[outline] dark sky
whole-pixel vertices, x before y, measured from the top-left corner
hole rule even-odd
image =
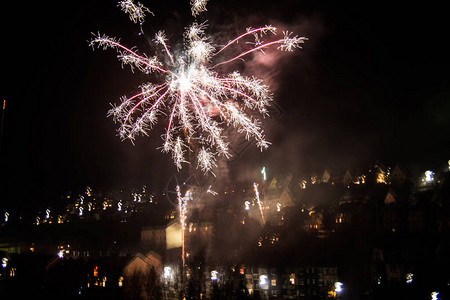
[[[274,143],[264,154],[252,146],[231,165],[237,173],[245,173],[264,164],[276,169],[306,172],[324,167],[365,166],[377,160],[392,164],[396,162],[417,162],[434,167],[444,164],[449,158],[450,83],[447,32],[449,27],[444,8],[432,3],[410,2],[404,3],[318,0],[298,1],[291,0],[267,1],[210,1],[206,12],[198,20],[209,20],[211,35],[229,39],[227,34],[234,30],[241,32],[247,27],[271,24],[294,31],[309,38],[302,51],[282,56],[276,64],[256,69],[273,87],[275,103],[283,109],[281,116],[265,121],[268,139]],[[146,78],[142,75],[121,67],[114,51],[93,50],[87,45],[93,31],[119,37],[124,44],[137,47],[143,52],[149,49],[145,37],[138,35],[139,29],[116,6],[116,1],[74,1],[68,6],[60,1],[13,2],[2,4],[1,17],[1,34],[2,80],[0,96],[7,101],[1,150],[1,206],[11,203],[39,203],[54,199],[67,190],[88,185],[98,189],[110,189],[125,185],[140,185],[144,183],[156,189],[162,186],[176,171],[169,156],[159,151],[161,130],[155,129],[148,138],[138,138],[135,146],[116,137],[115,125],[106,115],[110,103],[116,103],[121,95],[131,95]],[[191,21],[188,0],[143,1],[156,15],[147,19],[143,29],[150,37],[161,28],[166,30],[173,45],[180,41],[183,30]]]

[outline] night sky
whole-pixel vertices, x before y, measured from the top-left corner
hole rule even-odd
[[[432,168],[445,164],[450,157],[449,144],[450,82],[448,48],[448,19],[443,8],[431,3],[411,2],[407,3],[316,0],[306,1],[283,0],[275,1],[209,1],[208,12],[199,16],[199,21],[209,20],[209,33],[229,40],[247,27],[271,24],[310,38],[303,50],[281,56],[264,66],[245,66],[271,84],[275,102],[282,110],[278,116],[265,121],[267,138],[274,144],[263,154],[253,145],[231,164],[234,172],[243,174],[265,164],[274,170],[308,172],[322,168],[364,167],[378,160],[390,164],[397,162],[416,163]],[[142,53],[150,49],[147,39],[139,34],[139,29],[116,5],[116,1],[75,1],[63,6],[60,1],[8,2],[1,9],[1,35],[2,79],[0,97],[7,100],[1,147],[1,206],[47,203],[69,190],[88,186],[102,190],[145,184],[155,189],[161,188],[176,171],[169,155],[160,152],[162,127],[165,123],[160,121],[148,138],[138,138],[134,146],[128,141],[121,142],[116,133],[116,125],[106,115],[111,103],[116,103],[122,95],[132,95],[146,78],[138,72],[132,73],[128,67],[122,69],[114,51],[93,50],[87,45],[93,31],[117,37],[127,46],[137,46]],[[156,15],[145,20],[144,31],[150,38],[160,29],[166,30],[172,46],[180,42],[183,29],[193,21],[188,0],[143,1]]]

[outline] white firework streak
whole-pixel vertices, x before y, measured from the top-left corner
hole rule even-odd
[[[259,208],[261,215],[262,220],[264,225],[265,225],[265,220],[262,208],[262,203],[261,203],[259,194],[258,185],[257,183],[254,183],[254,189],[256,198]]]
[[[188,201],[192,199],[191,192],[189,189],[185,194],[185,196],[182,196],[180,189],[181,188],[177,185],[176,189],[178,201],[179,211],[180,222],[182,230],[184,231],[186,227],[187,209],[187,207]]]
[[[189,163],[185,158],[186,152],[197,152],[197,167],[207,174],[216,164],[217,156],[230,157],[226,137],[222,134],[224,127],[232,125],[239,132],[244,132],[247,139],[254,139],[261,150],[265,149],[271,144],[266,139],[259,120],[246,115],[246,110],[258,111],[263,117],[267,115],[272,98],[269,88],[261,79],[242,75],[237,71],[227,75],[220,74],[216,70],[217,66],[240,60],[256,51],[262,51],[273,46],[283,51],[292,51],[306,41],[305,37],[291,37],[292,33],[284,32],[284,38],[262,42],[262,37],[277,36],[277,28],[269,25],[258,28],[248,28],[246,32],[216,49],[205,33],[207,27],[206,23],[199,24],[194,22],[184,33],[185,49],[181,55],[175,56],[171,53],[165,33],[161,31],[155,34],[154,44],[163,47],[164,57],[150,56],[140,53],[134,48],[129,48],[121,44],[119,40],[105,35],[95,34],[89,45],[105,49],[111,48],[116,50],[121,63],[146,74],[157,73],[162,80],[157,83],[150,82],[140,86],[140,92],[130,97],[122,97],[120,105],[113,105],[107,116],[112,116],[114,121],[120,124],[118,131],[120,138],[134,140],[137,135],[147,135],[161,115],[169,117],[163,140],[162,152],[172,152],[173,161],[179,171],[184,163]],[[227,58],[222,58],[232,45],[240,42],[248,48]],[[199,14],[206,1],[191,1],[192,8]],[[132,1],[123,1],[119,3],[127,3]]]

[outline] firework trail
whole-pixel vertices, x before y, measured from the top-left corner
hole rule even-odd
[[[129,48],[121,44],[118,39],[98,34],[90,41],[90,46],[96,46],[104,49],[111,48],[116,50],[122,65],[129,65],[132,70],[137,69],[145,74],[158,73],[161,82],[151,82],[140,85],[140,92],[130,97],[121,97],[121,103],[112,107],[108,113],[120,126],[118,130],[120,138],[134,140],[137,135],[147,135],[162,115],[168,118],[168,124],[163,139],[162,152],[171,153],[175,165],[179,171],[184,163],[189,163],[186,159],[186,152],[196,153],[196,167],[201,169],[205,174],[215,168],[217,156],[230,157],[227,140],[223,133],[224,126],[232,126],[240,133],[245,133],[246,139],[254,139],[261,150],[267,149],[270,144],[266,139],[260,121],[246,114],[248,110],[256,111],[263,116],[267,116],[272,97],[269,88],[261,79],[245,76],[236,71],[226,75],[219,74],[217,67],[243,59],[252,53],[273,47],[283,51],[292,51],[306,41],[304,37],[293,36],[286,30],[281,38],[277,38],[278,32],[276,27],[269,25],[257,28],[249,28],[241,35],[221,46],[214,45],[205,33],[207,22],[199,24],[195,22],[184,32],[185,51],[178,55],[172,53],[165,34],[162,30],[156,33],[153,41],[156,46],[160,47],[165,57],[151,56],[139,53],[134,47]],[[141,25],[144,21],[145,13],[150,11],[140,3],[134,4],[132,0],[119,2],[120,8],[127,13],[132,21]],[[191,15],[195,16],[206,10],[206,0],[191,0]],[[232,45],[240,43],[248,47],[244,51],[227,56]],[[266,43],[263,38],[270,39]]]
[[[184,269],[185,263],[185,231],[186,225],[187,211],[187,207],[188,201],[192,199],[191,193],[189,189],[185,194],[185,196],[182,196],[180,189],[181,188],[177,185],[176,189],[177,193],[178,203],[179,212],[179,216],[181,227],[182,252],[182,265]]]
[[[265,219],[262,208],[262,203],[261,203],[259,194],[258,185],[257,183],[254,183],[254,189],[256,197],[256,198],[259,208],[261,215],[262,220],[264,225],[265,225]]]

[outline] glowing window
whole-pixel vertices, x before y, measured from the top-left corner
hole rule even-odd
[[[290,275],[290,282],[293,286],[295,283],[295,275],[296,274],[292,273]]]

